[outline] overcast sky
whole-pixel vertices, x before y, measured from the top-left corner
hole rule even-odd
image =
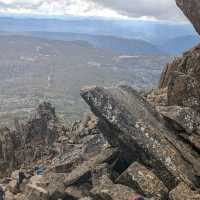
[[[120,18],[137,18],[151,20],[153,19],[158,20],[181,21],[184,21],[185,19],[183,15],[175,5],[175,0],[0,0],[0,13],[6,13],[29,14],[52,15],[64,15],[87,16],[98,16]]]

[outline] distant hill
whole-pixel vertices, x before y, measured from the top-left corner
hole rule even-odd
[[[177,55],[181,54],[191,48],[200,43],[200,37],[196,35],[191,35],[183,36],[172,38],[167,40],[161,44],[154,45],[152,43],[137,39],[129,39],[111,36],[90,35],[88,34],[69,33],[51,32],[27,32],[22,34],[36,37],[53,40],[72,41],[83,41],[87,42],[94,47],[99,48],[110,50],[114,52],[126,54],[137,55],[137,54],[144,55]]]
[[[10,17],[4,17],[0,16],[0,30],[1,34],[10,35],[28,35],[40,37],[44,39],[71,41],[79,40],[87,42],[94,47],[113,51],[117,53],[132,54],[154,55],[163,54],[179,54],[183,52],[188,48],[192,47],[198,42],[196,33],[191,24],[161,22],[137,20],[122,20],[99,18],[76,17],[54,18],[37,18],[29,17],[20,18],[16,16]]]
[[[0,31],[11,32],[25,32],[29,31],[50,32],[66,32],[81,33],[93,35],[108,35],[118,37],[133,39],[138,39],[142,40],[147,41],[153,44],[161,44],[165,41],[174,37],[177,37],[189,35],[195,35],[196,33],[193,28],[191,24],[168,23],[156,22],[152,21],[132,20],[117,20],[100,18],[68,17],[63,19],[41,18],[19,18],[15,17],[0,17]]]
[[[72,41],[85,41],[92,45],[92,46],[97,48],[110,50],[117,53],[127,54],[131,54],[131,55],[135,54],[146,55],[159,55],[164,54],[164,52],[154,45],[149,42],[143,41],[145,40],[135,39],[129,39],[111,36],[90,35],[88,34],[69,33],[51,32],[26,32],[28,33],[24,33],[24,35],[30,35],[36,37],[47,39],[55,40]]]
[[[200,37],[196,35],[189,35],[187,36],[177,37],[166,41],[165,43],[160,46],[160,48],[164,50],[166,53],[171,54],[180,54],[184,52],[193,47],[199,43],[200,43]]]

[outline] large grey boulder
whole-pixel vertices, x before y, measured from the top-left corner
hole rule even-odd
[[[198,185],[196,173],[190,161],[184,158],[184,153],[178,148],[179,143],[170,131],[165,127],[164,123],[158,114],[136,91],[129,87],[124,86],[117,88],[103,88],[95,87],[83,88],[81,92],[82,97],[88,104],[93,112],[107,123],[112,131],[103,134],[111,140],[113,138],[129,148],[130,150],[141,149],[136,153],[145,152],[149,157],[151,162],[151,166],[161,174],[157,174],[165,183],[169,188],[173,188],[178,182],[182,181],[190,185]],[[132,153],[134,157],[136,154]]]
[[[176,2],[179,7],[192,23],[194,26],[197,32],[200,34],[200,1],[198,0],[176,0]]]

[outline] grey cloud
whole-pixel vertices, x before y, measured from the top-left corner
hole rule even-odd
[[[121,14],[131,17],[144,17],[142,16],[154,17],[158,19],[165,20],[185,20],[185,18],[181,11],[178,9],[175,3],[175,0],[88,0],[104,7],[110,8],[114,10],[115,10]]]

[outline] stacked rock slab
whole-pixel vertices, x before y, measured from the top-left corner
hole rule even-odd
[[[112,136],[118,139],[120,143],[127,146],[134,151],[136,146],[137,146],[150,157],[152,168],[156,169],[162,174],[161,178],[169,188],[174,187],[178,182],[182,181],[191,186],[198,185],[198,182],[195,170],[189,161],[185,160],[182,153],[173,142],[175,138],[174,137],[170,130],[165,127],[164,123],[155,110],[142,98],[138,94],[138,93],[131,88],[127,87],[111,88],[105,88],[94,87],[90,88],[84,88],[81,94],[90,107],[93,112],[108,123],[112,130]],[[106,137],[108,133],[104,133]],[[178,140],[177,145],[178,147]]]

